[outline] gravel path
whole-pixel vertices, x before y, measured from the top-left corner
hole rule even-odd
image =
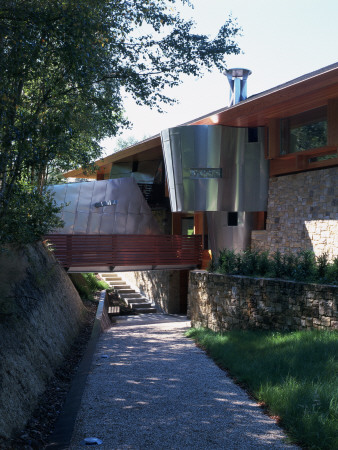
[[[99,449],[221,449],[298,448],[285,443],[284,434],[274,421],[262,413],[261,409],[220,369],[190,340],[183,336],[184,331],[191,325],[185,318],[157,315],[132,316],[119,320],[113,327],[102,334],[97,347],[69,449],[83,449],[82,441],[86,437],[98,437],[104,442]]]

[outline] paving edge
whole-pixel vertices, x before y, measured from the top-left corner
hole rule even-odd
[[[85,352],[80,363],[72,382],[60,415],[56,422],[54,431],[49,438],[46,449],[64,450],[69,447],[74,428],[77,415],[80,405],[87,377],[89,372],[99,336],[106,329],[110,327],[112,323],[108,316],[108,297],[105,290],[101,291],[99,303],[91,335]]]

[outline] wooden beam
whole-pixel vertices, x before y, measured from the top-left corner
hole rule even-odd
[[[281,155],[280,154],[280,119],[270,119],[268,125],[268,133],[269,137],[268,142],[269,142],[268,155],[268,159],[276,158]]]
[[[328,146],[323,148],[311,149],[306,151],[288,154],[281,156],[270,161],[270,176],[275,176],[299,172],[307,170],[336,166],[338,165],[338,151],[336,146]],[[324,157],[330,157],[327,159]]]
[[[204,212],[195,212],[194,215],[194,234],[197,235],[204,235]]]

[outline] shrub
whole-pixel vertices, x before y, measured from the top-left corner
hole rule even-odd
[[[70,274],[70,278],[79,294],[82,298],[87,300],[94,301],[94,295],[97,291],[107,289],[109,288],[109,285],[103,281],[99,280],[94,273],[86,273],[78,274]]]
[[[236,274],[238,270],[238,259],[236,255],[234,250],[225,249],[221,251],[220,252],[217,270],[222,273],[227,274]]]
[[[233,250],[229,249],[225,249],[220,252],[218,262],[214,258],[209,268],[209,272],[217,272],[230,275],[236,275],[269,277],[293,280],[298,281],[323,283],[330,284],[338,284],[338,257],[331,263],[328,262],[328,255],[324,254],[316,258],[312,251],[302,251],[297,254],[290,253],[284,254],[277,250],[271,257],[267,251],[260,252],[256,250],[247,250],[237,253]]]

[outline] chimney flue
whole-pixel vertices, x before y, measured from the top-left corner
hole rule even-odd
[[[230,101],[229,106],[232,106],[247,98],[247,80],[248,76],[252,73],[250,70],[242,68],[233,68],[225,71],[225,75],[227,76],[230,86]]]

